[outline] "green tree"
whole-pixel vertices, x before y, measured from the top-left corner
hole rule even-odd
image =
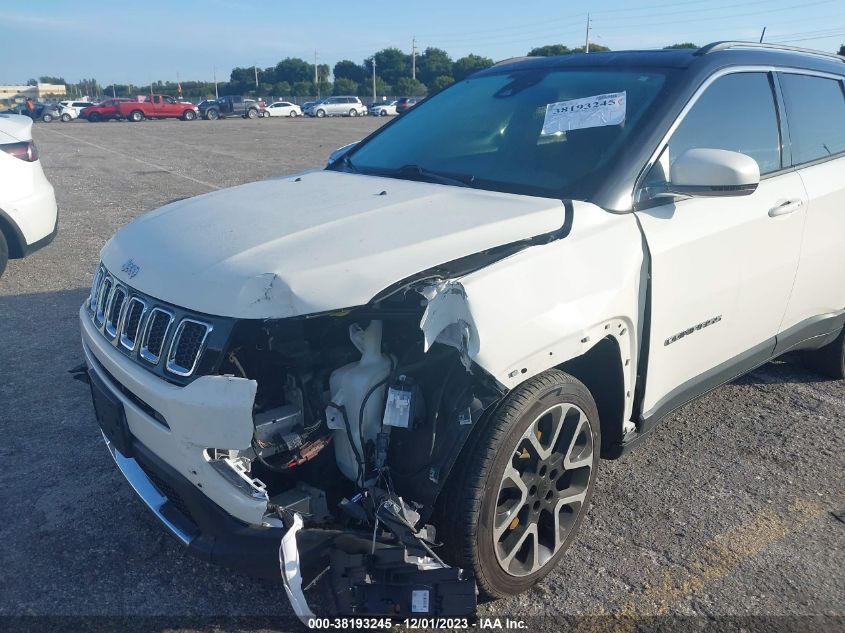
[[[314,73],[314,65],[309,63],[302,59],[298,58],[286,58],[278,63],[275,68],[274,82],[280,82],[285,81],[292,85],[300,82],[309,81],[313,81]]]
[[[422,96],[427,93],[426,86],[419,81],[408,77],[400,77],[394,86],[399,95],[408,96]]]
[[[441,90],[455,82],[455,80],[453,77],[446,75],[440,75],[427,84],[427,85],[433,93]]]
[[[27,84],[25,85],[32,86],[36,86],[38,82],[35,78],[31,78],[27,80]]]
[[[356,83],[360,83],[365,80],[367,74],[366,70],[363,66],[359,65],[352,61],[348,60],[341,60],[334,65],[333,72],[335,80],[344,79],[349,80]]]
[[[358,92],[358,83],[348,78],[343,77],[339,78],[336,77],[333,88],[333,94],[338,95],[356,95]]]
[[[291,90],[291,96],[316,96],[316,92],[314,88],[313,82],[309,81],[298,81],[293,84]]]
[[[333,85],[331,81],[321,79],[318,86],[317,96],[322,98],[329,96],[333,94]]]
[[[453,67],[453,71],[452,75],[456,81],[462,80],[473,73],[493,65],[493,59],[473,54],[455,60]]]
[[[397,85],[400,78],[409,77],[411,73],[411,56],[396,48],[388,48],[380,51],[375,54],[378,75],[382,77],[388,84]]]
[[[291,86],[287,81],[283,81],[274,85],[274,89],[273,91],[275,96],[280,97],[291,96]]]
[[[447,52],[441,49],[429,47],[418,57],[416,69],[416,77],[424,84],[429,85],[436,78],[440,76],[451,76],[452,72],[453,62]]]
[[[664,50],[675,49],[697,49],[700,47],[694,43],[688,42],[678,43],[663,47]]]
[[[538,56],[542,57],[549,56],[565,55],[574,52],[566,46],[562,44],[554,44],[533,48],[528,52],[528,56]]]
[[[64,78],[60,77],[50,76],[39,76],[39,82],[44,83],[50,84],[63,85],[67,83]]]
[[[845,44],[844,44],[840,46],[838,53],[840,55],[845,56]]]
[[[611,50],[610,48],[598,44],[590,43],[590,52],[606,52]],[[570,50],[571,53],[584,53],[585,49],[584,45]]]

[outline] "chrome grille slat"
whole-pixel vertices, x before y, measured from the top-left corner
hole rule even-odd
[[[119,341],[121,346],[130,351],[134,351],[138,341],[138,337],[147,312],[147,307],[146,302],[137,297],[132,297],[127,304],[122,321],[119,327],[120,335]]]
[[[144,329],[140,351],[140,357],[146,361],[156,365],[159,361],[173,320],[173,314],[162,308],[157,307],[151,310]]]
[[[96,310],[99,290],[105,274],[104,266],[100,265],[94,275],[92,281],[92,285],[89,297],[89,310],[94,311]]]
[[[120,285],[115,284],[110,296],[106,313],[104,332],[109,337],[113,339],[117,336],[118,328],[120,324],[127,296],[126,288]]]
[[[112,277],[107,275],[104,279],[100,286],[94,318],[94,323],[98,328],[102,327],[106,317],[106,312],[108,301],[109,301],[114,282]]]
[[[206,340],[213,327],[209,324],[185,317],[180,322],[172,339],[165,368],[172,373],[182,376],[188,376],[195,370]]]

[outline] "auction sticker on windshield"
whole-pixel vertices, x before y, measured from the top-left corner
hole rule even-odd
[[[548,104],[546,110],[541,136],[551,135],[573,130],[620,124],[624,122],[626,114],[626,91],[611,93]]]

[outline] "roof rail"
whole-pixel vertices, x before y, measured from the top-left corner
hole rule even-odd
[[[701,56],[714,52],[736,48],[755,48],[809,54],[837,60],[845,63],[845,57],[832,53],[810,49],[777,44],[762,43],[749,41],[719,41],[705,45],[694,52],[694,55]]]
[[[538,58],[540,56],[529,56],[516,56],[504,59],[497,61],[493,64],[493,67],[515,62]]]

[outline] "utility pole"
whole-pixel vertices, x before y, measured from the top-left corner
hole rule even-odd
[[[112,84],[113,98],[116,98],[116,94],[114,81]]]
[[[760,38],[759,43],[763,43],[764,36],[765,36],[767,26],[766,28],[764,25]]]
[[[254,65],[255,79],[256,90],[257,88],[258,90],[258,78],[257,65]]]
[[[216,77],[216,66],[214,66],[213,69],[213,78],[215,86],[215,99],[219,99],[218,87],[218,83]]]
[[[374,55],[372,61],[373,75],[372,79],[373,95],[373,102],[376,102],[377,98],[376,93],[376,60]]]
[[[585,53],[589,53],[590,44],[590,40],[591,22],[590,14],[588,12],[587,17],[586,37],[585,46]]]
[[[320,97],[320,91],[318,73],[318,57],[316,49],[314,55],[314,83],[317,94],[318,101]]]
[[[412,79],[416,80],[416,75],[415,70],[416,66],[415,62],[416,58],[416,41],[414,37],[412,40]]]

